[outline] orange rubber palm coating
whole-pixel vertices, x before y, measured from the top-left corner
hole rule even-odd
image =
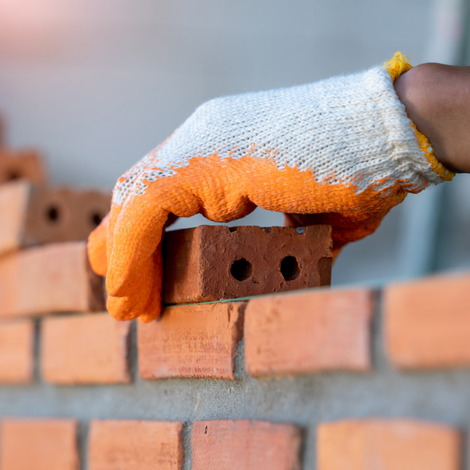
[[[122,206],[113,205],[107,229],[104,224],[95,230],[90,239],[90,259],[94,270],[104,274],[104,263],[103,248],[106,244],[107,231],[107,261],[114,269],[108,273],[106,284],[108,295],[108,309],[115,318],[125,320],[138,317],[143,321],[149,321],[159,316],[161,312],[162,269],[160,244],[164,226],[170,213],[183,217],[188,217],[200,213],[209,219],[218,222],[227,222],[247,215],[257,206],[270,211],[299,214],[319,214],[315,216],[315,223],[332,224],[334,249],[338,249],[348,242],[358,240],[372,233],[389,210],[404,199],[406,192],[398,182],[384,194],[372,187],[357,194],[353,186],[324,184],[317,183],[312,172],[302,172],[294,168],[278,169],[274,163],[247,156],[237,160],[222,159],[216,154],[205,158],[193,158],[187,167],[177,169],[175,175],[150,182],[145,195],[133,198],[131,202]]]

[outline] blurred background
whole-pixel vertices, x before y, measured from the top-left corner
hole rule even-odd
[[[54,184],[111,188],[116,179],[146,153],[158,145],[204,101],[218,96],[301,84],[381,64],[398,51],[408,54],[413,65],[429,61],[457,64],[468,64],[468,6],[465,0],[283,0],[132,0],[0,0],[0,112],[6,123],[6,143],[13,147],[33,146],[42,149]],[[344,249],[333,269],[333,284],[380,283],[392,279],[418,276],[437,271],[468,269],[470,265],[470,180],[468,175],[458,175],[454,181],[417,195],[409,195],[403,204],[392,211],[375,234]],[[269,226],[282,224],[282,215],[258,210],[236,224]],[[207,223],[201,216],[179,221],[172,228],[180,228]]]

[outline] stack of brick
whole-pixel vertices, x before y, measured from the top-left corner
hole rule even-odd
[[[0,231],[0,382],[10,384],[29,383],[33,381],[34,370],[32,357],[34,336],[39,316],[57,313],[102,311],[104,307],[103,279],[93,273],[89,265],[86,249],[87,236],[109,209],[110,195],[99,191],[88,191],[51,187],[47,183],[46,174],[41,156],[34,150],[13,150],[0,146],[0,214],[2,221]]]
[[[0,383],[0,470],[115,470],[119,469],[206,470],[371,470],[462,470],[462,431],[470,429],[465,406],[447,414],[447,394],[432,389],[435,377],[449,380],[448,370],[470,366],[469,276],[440,277],[387,286],[379,292],[367,288],[329,289],[331,269],[330,227],[318,226],[304,228],[203,227],[167,234],[164,242],[165,268],[164,303],[169,304],[161,319],[150,323],[116,322],[104,311],[100,279],[92,274],[87,263],[84,241],[51,240],[28,228],[28,219],[40,216],[33,195],[51,190],[31,187],[26,181],[13,181],[0,186],[0,210],[7,223],[2,231],[0,267]],[[408,403],[423,375],[433,406],[415,411]],[[400,377],[394,404],[366,406],[368,400],[375,403],[377,391],[385,397],[393,373]],[[331,402],[322,408],[322,389],[326,389],[333,383]],[[360,385],[371,391],[361,404],[355,391]],[[27,248],[32,239],[49,244]],[[454,380],[469,383],[465,371]],[[162,406],[149,399],[152,394],[158,395]],[[79,207],[68,213],[78,218]],[[54,201],[67,201],[62,195]]]

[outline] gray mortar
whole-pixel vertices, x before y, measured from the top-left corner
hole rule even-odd
[[[405,417],[451,424],[464,431],[470,428],[470,370],[464,369],[412,372],[398,372],[390,366],[384,353],[381,331],[381,300],[379,295],[372,325],[372,344],[373,370],[369,373],[324,373],[305,376],[254,379],[247,376],[243,364],[244,345],[242,340],[236,358],[236,380],[188,379],[171,379],[155,381],[143,381],[138,378],[135,365],[137,356],[134,327],[130,346],[135,382],[129,385],[98,386],[55,386],[38,381],[30,387],[0,387],[0,417],[5,416],[79,418],[80,422],[79,446],[83,452],[86,447],[89,419],[144,419],[185,421],[184,440],[186,455],[185,470],[191,469],[191,429],[194,421],[212,419],[259,419],[272,421],[298,423],[304,430],[303,470],[315,470],[315,435],[317,425],[322,422],[348,418]],[[88,465],[83,461],[81,469],[86,470]]]

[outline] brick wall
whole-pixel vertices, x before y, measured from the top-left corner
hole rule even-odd
[[[313,284],[307,289],[245,298],[263,257],[260,253],[270,243],[258,243],[258,258],[234,248],[219,257],[217,268],[228,275],[236,262],[244,259],[245,270],[237,288],[238,298],[220,302],[197,303],[167,307],[161,319],[150,323],[116,322],[104,310],[101,279],[91,273],[85,256],[85,241],[64,241],[31,248],[20,238],[0,255],[0,470],[77,470],[158,469],[323,470],[464,470],[466,463],[467,435],[470,428],[470,275],[458,274],[391,284],[377,290],[367,288],[329,289],[318,273],[329,265],[329,230],[319,229],[323,234],[309,253],[273,252],[263,272],[279,270],[281,282],[270,290],[287,291],[299,277]],[[309,231],[275,229],[273,236],[285,233],[293,246],[301,246]],[[239,236],[266,237],[270,232],[241,229],[221,233],[232,240]],[[179,291],[195,278],[181,276]],[[280,268],[288,257],[291,268],[288,275]],[[197,230],[187,239],[204,238]],[[204,256],[204,244],[198,246],[198,256]],[[195,300],[202,298],[192,284]]]
[[[118,460],[126,463],[125,469],[172,468],[217,469],[370,469],[368,462],[376,462],[377,468],[404,469],[462,469],[464,434],[468,431],[469,400],[469,373],[464,369],[470,365],[470,316],[467,299],[470,283],[468,274],[434,278],[387,286],[377,293],[366,289],[319,289],[261,297],[242,302],[211,303],[167,308],[162,319],[148,324],[118,323],[105,313],[69,313],[31,319],[4,320],[0,325],[0,371],[2,412],[8,409],[7,399],[13,383],[29,404],[23,410],[17,398],[2,424],[0,446],[2,470],[46,468],[76,468],[81,459],[83,469],[116,469]],[[323,395],[334,382],[343,384],[328,401],[332,409],[322,409]],[[164,402],[154,408],[147,395],[154,393]],[[395,401],[377,406],[377,392]],[[99,397],[100,389],[110,402],[101,410],[96,404],[107,400]],[[456,403],[448,403],[451,394],[462,394]],[[83,409],[67,401],[73,395]],[[46,451],[52,445],[54,458]],[[286,389],[290,389],[289,399],[285,401]],[[78,440],[78,424],[83,432]],[[59,402],[50,404],[55,395]],[[258,403],[248,403],[255,396]],[[217,404],[215,413],[210,401]]]

